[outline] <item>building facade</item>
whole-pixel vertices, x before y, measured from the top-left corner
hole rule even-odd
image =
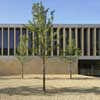
[[[100,75],[100,63],[99,65],[100,59],[100,25],[98,24],[55,24],[54,23],[52,31],[46,36],[50,36],[51,34],[51,40],[50,45],[52,48],[50,52],[47,52],[49,56],[54,57],[58,57],[62,55],[62,52],[60,51],[65,51],[66,48],[68,44],[68,42],[72,40],[73,39],[75,40],[76,48],[80,48],[81,52],[82,52],[80,57],[79,58],[77,67],[77,71],[79,74],[96,75]],[[36,35],[37,34],[29,32],[29,30],[25,28],[25,25],[21,24],[0,24],[0,56],[15,56],[17,51],[17,49],[16,49],[20,40],[19,39],[20,34],[26,34],[27,37],[29,37],[28,44],[27,42],[28,47],[27,51],[27,55],[37,56],[37,54],[41,51],[39,47],[37,53],[35,52],[31,52],[31,48],[34,46],[35,49],[37,46],[37,44],[36,43],[32,44],[32,38],[33,40]],[[61,45],[58,47],[54,46],[57,44]],[[55,37],[54,34],[56,31],[57,35]]]

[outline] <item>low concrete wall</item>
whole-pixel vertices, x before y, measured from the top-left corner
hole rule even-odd
[[[9,75],[20,74],[21,72],[21,64],[19,60],[15,57],[11,56],[7,57],[8,56],[0,56],[0,75]],[[46,73],[51,74],[68,74],[69,72],[69,65],[65,63],[66,62],[62,59],[58,57],[54,57],[52,58],[48,58],[47,62],[46,63]],[[25,61],[24,66],[24,73],[27,74],[42,74],[42,59],[39,57],[30,57]],[[73,71],[73,73],[78,73],[77,63],[76,62],[72,65],[74,65],[72,69]]]

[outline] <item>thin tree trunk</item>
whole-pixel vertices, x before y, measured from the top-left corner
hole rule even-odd
[[[72,79],[72,67],[71,64],[72,66],[71,59],[71,55],[70,57],[70,79]]]
[[[24,76],[23,73],[24,75],[23,70],[23,62],[22,64],[21,75],[22,80],[24,77]]]
[[[43,56],[43,90],[44,94],[46,91],[45,78],[45,56]]]

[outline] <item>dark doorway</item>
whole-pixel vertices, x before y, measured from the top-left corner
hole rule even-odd
[[[78,73],[83,75],[87,75],[100,76],[100,60],[79,60],[78,67]]]

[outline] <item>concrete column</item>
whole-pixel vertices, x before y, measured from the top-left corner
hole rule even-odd
[[[28,29],[26,29],[26,34],[27,40],[28,38]],[[27,54],[26,54],[28,57],[28,40],[27,41],[27,45],[26,43],[27,47]]]
[[[40,55],[41,55],[41,51],[40,40],[40,33],[39,36],[39,47],[38,45],[39,51],[38,50],[39,54]]]
[[[33,48],[32,55],[34,56],[35,51],[34,51],[34,32],[32,33],[32,36],[33,38],[32,41],[33,43],[32,43],[32,48]],[[40,53],[40,50],[39,50],[39,53]],[[40,49],[40,48],[39,48]]]
[[[8,57],[9,55],[10,51],[9,53],[10,49],[10,28],[8,26]]]
[[[47,40],[47,35],[46,33],[45,40],[45,44],[46,48],[45,55],[49,54],[48,53],[48,49],[47,45],[48,47]],[[40,50],[41,50],[41,49],[40,48]]]
[[[20,27],[20,36],[22,36],[22,27]]]
[[[50,36],[51,34],[51,56],[53,56],[53,27],[51,30]]]
[[[81,42],[82,44],[81,43],[82,49],[82,56],[84,56],[84,28],[82,26],[82,37]]]
[[[78,48],[78,30],[79,29],[75,28],[75,43],[76,41],[75,45],[76,43],[76,48]]]
[[[14,57],[16,54],[16,28],[14,26]]]
[[[2,28],[2,50],[1,51],[3,57],[3,26]]]
[[[94,28],[94,44],[93,55],[96,56],[96,28]]]
[[[59,56],[59,32],[60,28],[58,26],[57,31],[57,56]]]
[[[77,49],[78,47],[78,28],[75,28],[75,43]],[[77,51],[76,54],[77,56]]]
[[[90,56],[90,28],[88,28],[88,38],[87,36],[88,40],[88,56]]]
[[[72,40],[72,36],[71,27],[69,29],[69,45],[71,45]]]
[[[22,37],[22,26],[20,29],[20,34]]]
[[[66,31],[64,27],[63,29],[63,53],[64,51],[63,55],[65,56],[66,44]]]

